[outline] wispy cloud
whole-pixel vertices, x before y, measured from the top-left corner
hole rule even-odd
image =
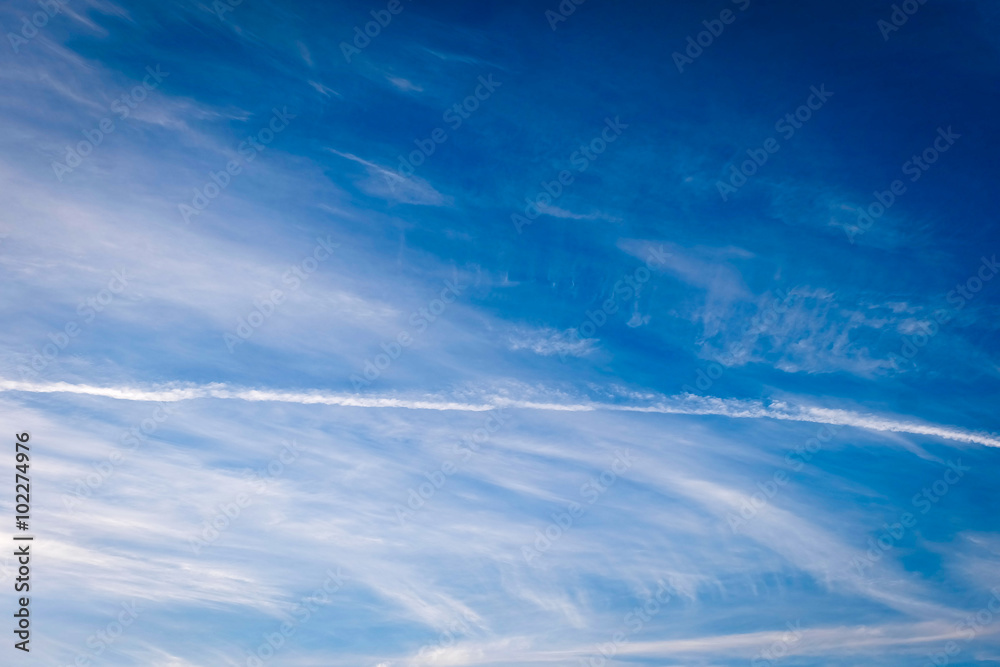
[[[599,339],[587,338],[582,338],[576,329],[569,329],[561,331],[549,328],[544,328],[537,330],[518,328],[511,333],[507,339],[509,349],[516,351],[521,350],[528,350],[543,356],[565,356],[584,357],[591,353],[596,347]]]
[[[539,205],[538,208],[542,214],[557,218],[586,221],[601,220],[612,222],[621,222],[621,218],[615,217],[599,211],[586,214],[576,213],[559,207],[548,205]]]
[[[484,412],[503,407],[536,410],[573,412],[588,411],[615,411],[688,415],[714,415],[743,419],[772,419],[849,426],[871,430],[925,435],[961,442],[1000,447],[999,439],[953,427],[924,424],[843,410],[804,405],[799,406],[777,401],[770,403],[689,395],[665,396],[640,404],[626,404],[602,402],[567,402],[512,399],[506,396],[491,396],[487,393],[479,403],[457,401],[445,395],[424,395],[420,398],[392,396],[365,396],[316,392],[296,392],[230,387],[223,384],[197,385],[165,385],[146,389],[130,387],[101,387],[60,382],[42,383],[1,380],[0,391],[36,393],[66,393],[99,396],[121,400],[153,402],[171,402],[207,398],[228,399],[255,402],[275,402],[328,405],[365,408],[398,408],[420,410]],[[564,395],[553,391],[553,398]]]
[[[430,206],[446,206],[452,204],[452,199],[439,192],[426,180],[415,175],[405,177],[395,171],[388,169],[350,153],[343,152],[327,147],[329,152],[362,165],[367,169],[368,174],[367,178],[357,180],[356,185],[360,190],[372,196],[397,201],[401,203]]]

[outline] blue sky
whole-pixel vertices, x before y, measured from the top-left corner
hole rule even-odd
[[[986,0],[889,3],[635,2],[293,2],[16,2],[0,6],[2,107],[0,415],[6,433],[31,431],[35,549],[32,655],[4,646],[5,661],[47,665],[368,665],[857,665],[1000,665],[1000,596],[997,476],[1000,289],[995,204],[999,10]],[[13,581],[11,558],[0,562],[5,587]]]

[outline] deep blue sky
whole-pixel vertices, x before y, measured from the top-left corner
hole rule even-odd
[[[576,665],[593,654],[667,580],[672,600],[615,650],[622,665],[745,665],[778,641],[781,665],[923,665],[954,640],[950,665],[1000,664],[999,616],[967,638],[958,623],[990,604],[1000,546],[995,493],[1000,303],[995,210],[999,14],[994,2],[929,0],[890,33],[894,3],[584,2],[551,29],[552,2],[459,3],[400,0],[401,11],[347,62],[344,46],[387,2],[125,3],[71,0],[36,31],[20,32],[38,4],[17,1],[3,5],[0,265],[5,285],[0,367],[4,425],[39,441],[37,533],[46,536],[33,661],[62,666],[81,654],[112,665],[240,665],[337,566],[346,582],[269,660],[280,665]],[[156,427],[73,508],[71,491],[144,422]],[[99,657],[86,642],[131,599],[148,611]],[[193,552],[189,540],[242,492],[253,501],[211,547]],[[550,550],[528,563],[523,548],[573,501],[585,509]],[[851,565],[906,511],[917,517],[870,568]],[[610,468],[625,449],[636,458],[591,505],[581,485]],[[279,458],[286,440],[302,451],[261,491],[244,475]],[[732,21],[679,72],[676,56],[726,10]],[[780,471],[779,490],[736,532],[731,517]],[[898,179],[906,190],[861,234],[858,215]],[[718,184],[768,145],[767,161],[735,191],[721,198]],[[561,174],[573,177],[527,226],[516,218]],[[397,519],[410,491],[447,479],[404,526]],[[814,109],[791,137],[777,123],[809,102]],[[435,149],[412,173],[398,164],[421,144]],[[937,481],[947,492],[923,514],[919,494]],[[918,173],[910,161],[937,142],[945,151]],[[501,422],[473,454],[458,444]],[[580,157],[601,134],[612,140],[598,156]],[[480,91],[465,118],[447,111]],[[455,643],[426,649],[451,627]],[[67,164],[68,148],[90,154]]]

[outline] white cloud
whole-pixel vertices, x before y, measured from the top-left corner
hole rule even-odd
[[[513,331],[507,338],[508,348],[515,351],[520,350],[528,350],[543,356],[561,356],[586,357],[597,347],[598,339],[581,338],[577,329],[573,328],[561,331],[550,328],[545,328],[534,330],[520,328]]]
[[[771,419],[848,426],[871,430],[925,435],[960,442],[1000,447],[1000,439],[955,427],[931,425],[839,409],[774,402],[767,402],[686,395],[667,396],[642,404],[583,402],[558,402],[559,393],[551,394],[557,401],[521,400],[497,395],[487,396],[479,403],[464,402],[441,395],[424,394],[419,398],[395,396],[373,396],[317,392],[300,392],[230,387],[221,383],[205,385],[162,385],[146,389],[133,387],[101,387],[61,382],[41,383],[0,379],[0,392],[63,393],[96,396],[128,401],[171,402],[211,398],[257,402],[278,402],[305,405],[330,405],[364,408],[396,408],[418,410],[484,412],[503,407],[537,410],[571,412],[610,411],[688,415],[715,415],[744,419]]]

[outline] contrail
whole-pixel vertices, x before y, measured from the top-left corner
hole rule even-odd
[[[0,391],[34,393],[71,393],[133,401],[154,402],[173,402],[208,398],[264,402],[278,402],[308,405],[313,404],[363,408],[388,408],[447,411],[482,412],[504,407],[548,411],[611,411],[687,415],[708,415],[752,419],[773,419],[855,427],[875,431],[907,433],[1000,448],[1000,439],[956,427],[927,424],[844,410],[802,405],[798,406],[776,401],[770,403],[690,395],[659,396],[642,404],[625,404],[587,401],[577,402],[545,402],[512,399],[501,396],[486,397],[479,402],[462,402],[438,395],[427,395],[420,398],[352,395],[320,392],[292,392],[229,387],[220,383],[204,385],[165,385],[146,389],[131,387],[102,387],[62,382],[46,383],[0,380]]]

